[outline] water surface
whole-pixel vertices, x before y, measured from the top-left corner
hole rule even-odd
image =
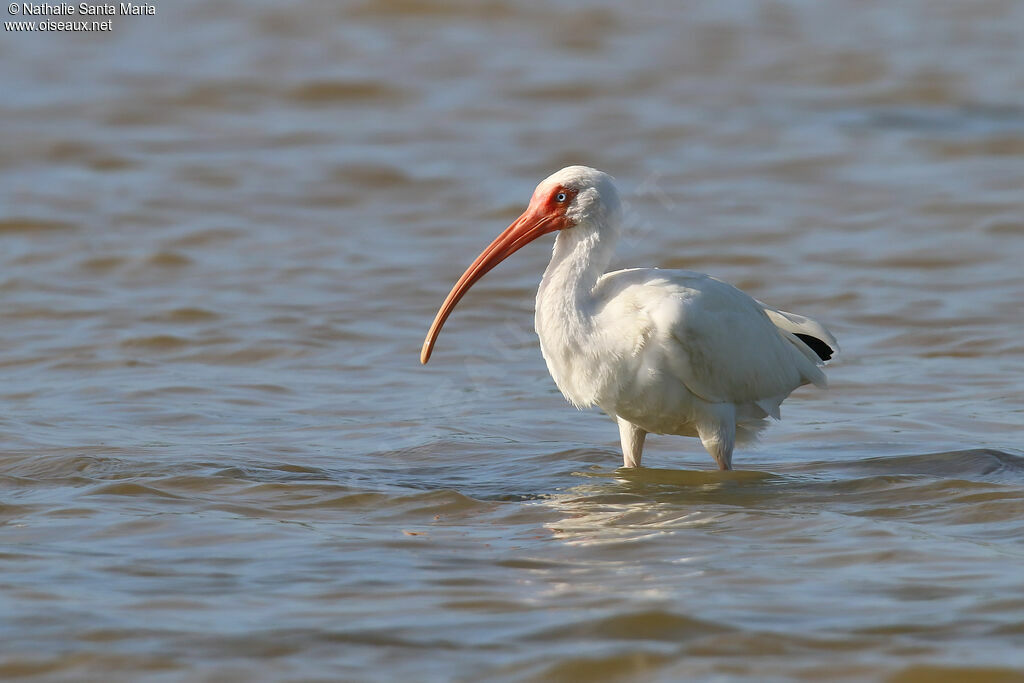
[[[110,34],[3,34],[0,163],[0,677],[54,680],[823,680],[1019,680],[1024,674],[1024,449],[1024,83],[1021,2],[838,2],[594,3],[387,1],[361,3],[163,2],[156,17],[117,17]],[[761,300],[823,320],[844,346],[829,372],[832,390],[799,389],[759,445],[736,452],[737,473],[720,473],[695,439],[651,437],[642,471],[621,471],[616,428],[604,415],[571,409],[548,378],[532,330],[532,300],[550,245],[523,250],[472,290],[448,323],[429,366],[418,365],[419,346],[436,308],[465,265],[521,211],[538,179],[571,162],[593,165],[615,174],[630,207],[617,265],[695,268],[736,284]]]

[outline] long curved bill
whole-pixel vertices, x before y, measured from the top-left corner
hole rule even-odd
[[[434,345],[442,327],[456,305],[470,288],[487,273],[501,262],[526,245],[539,237],[562,227],[563,219],[557,216],[541,214],[531,206],[490,244],[473,262],[455,284],[440,308],[426,336],[421,352],[421,363],[426,364],[430,358]]]

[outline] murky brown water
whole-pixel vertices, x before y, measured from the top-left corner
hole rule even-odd
[[[0,172],[0,676],[64,680],[779,680],[1004,681],[1024,678],[1024,42],[1024,4],[1013,0],[878,2],[559,3],[404,0],[362,3],[162,2],[155,17],[116,18],[110,34],[2,34]],[[620,472],[616,429],[605,417],[566,406],[547,375],[532,330],[532,298],[549,250],[536,245],[500,268],[471,292],[447,326],[430,367],[419,367],[418,347],[437,306],[464,266],[523,206],[538,179],[571,162],[611,171],[630,200],[629,231],[617,264],[695,268],[733,282],[759,298],[824,320],[844,344],[827,393],[802,388],[760,445],[737,452],[738,473],[720,474],[694,439],[652,438],[642,471]]]

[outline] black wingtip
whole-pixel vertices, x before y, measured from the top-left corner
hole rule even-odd
[[[823,341],[810,335],[798,333],[794,335],[801,340],[806,345],[823,361],[830,360],[834,353],[833,349]]]

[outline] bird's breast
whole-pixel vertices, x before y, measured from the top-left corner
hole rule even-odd
[[[568,401],[580,408],[592,406],[598,403],[601,392],[600,371],[600,361],[580,345],[573,341],[538,327],[538,333],[542,354],[549,372],[559,390]]]

